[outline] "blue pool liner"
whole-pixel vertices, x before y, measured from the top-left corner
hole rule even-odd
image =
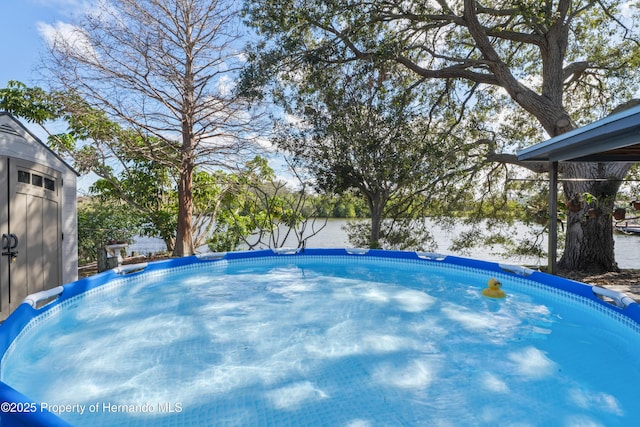
[[[377,258],[422,261],[429,265],[445,264],[484,271],[488,273],[504,274],[523,277],[533,282],[555,289],[573,294],[594,302],[604,309],[612,310],[634,322],[640,329],[640,305],[622,293],[607,291],[597,291],[599,295],[609,297],[620,305],[615,305],[605,301],[594,292],[594,287],[582,283],[522,267],[434,253],[365,249],[321,248],[308,248],[304,249],[270,249],[251,251],[214,253],[178,258],[120,267],[70,283],[49,292],[55,299],[38,308],[34,307],[37,298],[30,296],[0,325],[0,360],[11,344],[32,319],[69,299],[119,278],[191,265],[201,263],[281,256],[334,256],[359,257],[364,256]],[[0,382],[0,426],[71,426],[67,422],[45,409],[5,383]]]

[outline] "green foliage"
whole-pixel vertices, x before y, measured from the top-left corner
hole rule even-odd
[[[303,62],[329,63],[368,60],[401,62],[432,85],[434,78],[447,79],[463,91],[464,80],[502,86],[511,85],[506,79],[516,78],[520,85],[519,93],[529,88],[555,101],[564,97],[569,107],[580,119],[591,114],[593,107],[602,108],[627,99],[637,85],[636,78],[639,46],[637,27],[630,24],[638,19],[638,9],[618,0],[598,2],[574,1],[562,2],[515,0],[499,2],[470,2],[466,7],[448,2],[407,1],[401,4],[381,1],[286,1],[256,0],[245,4],[246,21],[257,29],[262,37],[256,45],[250,78],[262,86],[265,74],[285,73],[275,69],[283,63],[298,66]],[[482,34],[470,31],[469,17],[464,16],[465,7],[473,9],[482,28]],[[564,70],[574,70],[572,74],[563,75]],[[549,73],[554,70],[560,71],[557,77]]]
[[[382,1],[256,0],[245,4],[246,20],[260,32],[262,52],[254,52],[256,60],[252,70],[311,88],[303,76],[307,69],[318,70],[338,64],[352,70],[370,63],[380,70],[389,63],[399,64],[415,75],[414,87],[419,87],[427,104],[457,106],[458,115],[452,119],[460,126],[449,127],[450,137],[471,145],[473,141],[488,141],[485,150],[466,148],[461,156],[467,164],[475,163],[477,168],[467,167],[467,176],[456,174],[457,179],[449,184],[449,194],[431,198],[432,206],[424,210],[464,214],[466,209],[460,201],[473,202],[472,221],[487,218],[489,226],[517,218],[508,207],[508,200],[514,191],[519,191],[507,164],[519,164],[512,156],[504,155],[549,136],[555,136],[608,114],[615,106],[636,95],[639,83],[637,66],[640,56],[639,8],[623,0],[542,2],[533,0],[443,2],[425,1],[388,2]],[[614,270],[611,229],[604,220],[596,227],[585,227],[579,214],[569,214],[567,220],[580,226],[568,228],[565,268],[576,268],[596,262]],[[595,179],[590,185],[576,181],[563,183],[567,199],[577,193],[606,194],[609,200],[617,193],[613,186],[605,193]],[[342,168],[333,174],[341,178],[325,183],[341,185],[347,183],[348,172]],[[579,178],[603,178],[594,169]],[[263,90],[275,90],[262,79],[255,79]],[[617,179],[623,179],[624,168],[611,168]],[[432,110],[424,113],[429,120],[440,119]],[[339,80],[320,81],[319,85],[339,85]],[[288,91],[275,89],[276,94],[282,97]],[[571,179],[578,168],[568,168]],[[497,166],[486,159],[504,163]],[[440,154],[447,161],[446,151]]]
[[[333,210],[333,216],[337,218],[355,218],[356,216],[355,206],[352,204],[346,204],[342,202],[338,202],[340,203],[336,204]]]
[[[127,169],[109,179],[99,179],[89,188],[92,194],[105,203],[117,203],[124,200],[128,205],[131,215],[139,226],[141,234],[150,237],[158,237],[164,240],[167,245],[167,249],[171,251],[177,223],[177,198],[168,169],[156,163],[148,161],[130,161]]]
[[[347,191],[340,194],[336,194],[332,195],[325,193],[318,194],[310,196],[310,201],[313,205],[311,209],[317,217],[326,218],[345,218],[349,219],[356,218],[367,218],[371,215],[365,199],[357,193]],[[311,212],[307,211],[308,216]]]
[[[221,201],[221,207],[216,218],[216,225],[207,243],[210,249],[216,251],[227,251],[241,248],[250,249],[263,247],[302,246],[306,239],[320,231],[325,226],[315,227],[306,227],[319,213],[316,203],[318,199],[307,193],[305,184],[301,182],[302,188],[295,191],[291,190],[282,182],[278,181],[272,168],[268,166],[266,159],[257,157],[245,164],[245,168],[227,177],[232,184],[227,194]]]
[[[97,250],[103,247],[110,239],[132,243],[133,239],[140,231],[137,218],[132,214],[127,206],[119,202],[114,203],[96,200],[86,200],[78,202],[78,251],[79,265],[84,265],[97,261]]]
[[[54,152],[59,153],[68,153],[74,150],[76,145],[76,141],[72,134],[68,133],[60,133],[62,134],[49,135],[47,141],[48,145]]]
[[[274,172],[268,165],[266,158],[256,157],[250,161],[246,163],[244,168],[237,173],[229,174],[219,174],[228,184],[228,190],[220,201],[221,206],[216,216],[215,225],[206,243],[211,251],[229,251],[236,250],[241,244],[245,242],[248,236],[265,222],[266,213],[256,208],[256,204],[251,203],[253,196],[250,191],[251,185],[261,185],[264,179],[274,177]]]
[[[279,148],[292,155],[297,162],[310,170],[315,179],[317,190],[331,194],[358,193],[366,202],[371,224],[368,246],[377,247],[382,240],[389,242],[401,236],[400,228],[407,220],[424,217],[430,201],[442,196],[448,184],[455,184],[461,174],[469,165],[465,158],[469,152],[478,148],[451,137],[451,130],[457,125],[447,102],[435,96],[439,92],[432,86],[433,92],[412,89],[410,76],[400,68],[387,63],[364,62],[348,65],[316,66],[312,63],[297,72],[295,81],[283,83],[282,105],[291,114],[301,118],[303,122],[281,126],[275,141]],[[337,204],[335,212],[336,216],[351,217],[361,216],[353,206]],[[390,227],[382,227],[383,218],[392,219]]]
[[[0,89],[0,109],[22,118],[32,123],[36,123],[41,125],[50,120],[60,118],[62,107],[53,95],[38,87],[29,87],[23,83],[13,80],[8,82],[7,88]]]
[[[349,242],[355,247],[381,248],[393,250],[433,251],[438,247],[425,219],[406,219],[398,220],[388,219],[382,222],[381,233],[381,238],[376,242],[371,242],[370,238],[371,234],[371,222],[363,221],[348,221],[346,226],[343,227],[347,234]]]

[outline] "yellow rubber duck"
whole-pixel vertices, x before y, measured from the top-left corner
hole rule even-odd
[[[506,293],[500,289],[502,285],[497,279],[491,278],[488,282],[488,287],[482,290],[482,295],[492,298],[504,298],[506,295]]]

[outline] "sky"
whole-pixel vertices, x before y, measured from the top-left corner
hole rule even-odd
[[[37,72],[40,56],[45,47],[44,39],[41,34],[41,28],[46,25],[54,25],[58,22],[69,22],[77,12],[82,9],[82,0],[0,0],[0,88],[6,88],[9,80],[16,80],[31,86],[41,85],[42,76]],[[94,181],[95,177],[91,176],[83,176],[78,179],[78,189],[80,193],[86,193],[90,184]],[[46,133],[38,126],[22,121],[24,125],[34,134],[42,140],[46,140]]]
[[[41,55],[46,47],[43,33],[47,28],[58,27],[61,23],[73,23],[91,4],[95,4],[98,0],[0,0],[0,88],[5,88],[10,80],[16,80],[31,86],[46,86],[43,82],[43,76],[37,71]],[[80,193],[85,194],[90,184],[96,179],[93,175],[80,177],[78,183],[78,189]],[[44,141],[48,136],[39,126],[22,122],[31,132]]]
[[[0,8],[0,87],[6,87],[8,80],[17,80],[30,85],[37,85],[41,77],[37,72],[40,55],[45,47],[44,40],[41,35],[40,28],[46,24],[53,25],[57,22],[71,20],[75,13],[81,9],[81,2],[77,0],[1,0]]]
[[[46,46],[42,31],[62,22],[71,22],[74,15],[81,11],[84,0],[0,0],[0,88],[5,88],[11,80],[22,82],[28,86],[46,86],[43,75],[37,71]],[[38,126],[22,122],[33,133],[42,140],[46,139],[46,133]]]

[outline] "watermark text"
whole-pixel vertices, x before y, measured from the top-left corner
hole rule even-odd
[[[5,413],[37,413],[47,411],[59,415],[72,413],[82,415],[89,413],[156,413],[160,414],[175,413],[181,413],[184,407],[181,402],[132,403],[98,402],[87,404],[62,404],[42,402],[38,403],[32,402],[2,402],[0,405],[0,412]]]

